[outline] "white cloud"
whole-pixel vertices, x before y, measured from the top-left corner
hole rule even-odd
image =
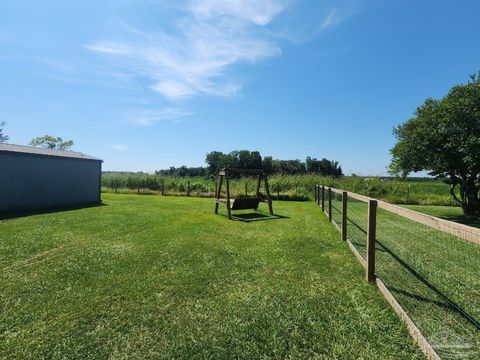
[[[131,52],[131,48],[127,45],[117,43],[113,42],[101,42],[103,41],[92,44],[86,45],[85,44],[85,48],[92,51],[106,54],[117,55],[131,55],[130,50]]]
[[[112,149],[118,151],[126,151],[128,148],[128,146],[124,144],[115,144],[111,145]]]
[[[323,21],[320,25],[319,30],[324,29],[334,24],[335,20],[335,16],[337,11],[334,8]]]
[[[180,119],[190,115],[192,113],[180,109],[172,108],[167,108],[159,110],[144,110],[132,117],[131,122],[136,124],[144,126],[150,126],[155,124],[159,122],[166,121],[180,122]]]
[[[160,93],[169,99],[174,100],[182,98],[187,97],[194,94],[194,90],[182,83],[177,81],[162,81],[152,86],[152,89]]]
[[[116,64],[129,72],[148,79],[152,83],[151,88],[169,100],[175,101],[201,94],[221,96],[231,96],[237,94],[241,88],[240,81],[231,78],[228,71],[234,64],[252,62],[274,56],[282,51],[266,32],[265,27],[286,7],[282,2],[271,0],[193,0],[183,10],[181,19],[174,34],[168,34],[162,31],[150,32],[143,32],[125,25],[123,27],[128,30],[128,40],[120,41],[95,41],[84,46],[89,50],[113,58]]]
[[[226,16],[239,18],[261,26],[268,24],[274,17],[284,9],[284,5],[283,5],[277,1],[266,0],[262,1],[254,0],[204,0],[202,1],[194,1],[190,7],[191,12],[198,18],[209,19],[219,16]]]
[[[323,30],[331,27],[336,26],[343,22],[352,16],[355,11],[355,7],[349,7],[347,8],[346,8],[341,11],[339,9],[335,9],[331,10],[328,14],[323,20],[318,27],[316,32],[314,33],[317,33]]]

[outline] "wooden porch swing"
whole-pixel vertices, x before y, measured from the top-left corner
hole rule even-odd
[[[236,210],[241,210],[250,209],[257,210],[260,202],[264,202],[268,204],[269,214],[273,216],[273,208],[269,188],[267,175],[262,169],[248,169],[226,168],[219,172],[215,195],[215,214],[218,214],[219,204],[226,204],[228,216],[229,219],[232,219],[231,211]],[[253,175],[257,177],[256,190],[256,196],[252,197],[240,197],[232,199],[230,192],[230,177],[232,174],[241,175]],[[224,177],[226,181],[226,199],[221,199],[221,190]],[[260,188],[262,179],[264,183],[266,199],[263,199],[260,195]]]

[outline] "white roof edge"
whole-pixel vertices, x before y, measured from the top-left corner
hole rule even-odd
[[[87,160],[104,161],[94,157],[80,152],[68,151],[64,151],[42,148],[21,145],[11,144],[0,144],[0,152],[10,152],[14,153],[35,155],[57,157],[70,158]]]

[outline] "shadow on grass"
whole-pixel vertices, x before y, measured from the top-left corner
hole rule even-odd
[[[393,261],[398,262],[406,271],[412,275],[414,279],[428,288],[436,296],[441,300],[436,300],[432,298],[428,298],[421,295],[406,291],[396,287],[386,285],[393,293],[397,293],[420,302],[430,303],[445,310],[456,313],[478,330],[480,330],[480,322],[463,308],[448,297],[406,262],[397,255],[389,248],[377,240],[376,243],[376,251],[380,251],[389,254],[393,259]],[[353,245],[358,248],[365,248],[366,246],[350,238],[349,238]]]
[[[362,248],[366,253],[366,244],[364,243],[362,243],[358,240],[352,237],[348,237],[348,238],[352,244],[353,245],[358,249],[356,250],[361,250],[358,248]],[[383,247],[377,244],[376,243],[375,250],[375,251],[386,252]],[[364,254],[361,253],[362,257],[364,257]],[[366,243],[366,238],[365,241]]]
[[[422,296],[404,291],[401,293],[419,301],[421,297],[423,302],[429,302],[438,306],[449,310],[458,314],[465,320],[472,325],[478,330],[480,330],[480,322],[463,308],[458,304],[449,298],[405,261],[396,254],[388,247],[377,240],[376,243],[382,247],[385,252],[386,252],[415,278],[429,289],[443,301],[443,305],[439,305],[441,302],[426,298]],[[385,284],[394,291],[400,292],[399,288],[393,288]]]
[[[51,207],[44,209],[33,210],[29,210],[10,212],[0,213],[0,220],[5,220],[26,217],[36,215],[46,214],[53,213],[69,211],[95,207],[108,206],[102,202],[98,203],[90,203],[81,205],[69,206],[61,206]]]
[[[269,215],[258,212],[251,212],[253,213],[232,214],[232,220],[246,222],[250,222],[261,221],[272,220],[287,219],[290,217],[279,215]],[[223,214],[221,215],[228,218],[227,214]]]
[[[436,300],[432,298],[428,298],[424,296],[412,293],[402,289],[396,287],[390,286],[389,289],[393,293],[397,293],[415,300],[420,302],[431,303],[446,310],[454,312],[457,309],[451,305],[446,302]]]
[[[375,245],[375,251],[383,252],[391,256],[393,260],[398,263],[419,282],[425,286],[441,300],[430,299],[418,294],[416,294],[385,284],[392,292],[395,292],[416,300],[415,301],[432,303],[438,307],[456,313],[478,330],[480,330],[480,322],[471,314],[451,299],[425,278],[409,264],[384,244],[377,239]],[[444,218],[447,220],[456,221],[467,225],[480,227],[480,219],[471,219],[461,216],[449,216]],[[347,217],[347,221],[362,233],[366,238],[368,232],[361,226],[350,218]],[[361,243],[360,241],[348,237],[352,243],[357,248],[366,248],[366,239],[365,237],[365,243]]]
[[[447,216],[440,216],[442,219],[455,222],[466,225],[474,227],[480,228],[480,218],[473,218],[460,215],[459,216],[449,215]]]

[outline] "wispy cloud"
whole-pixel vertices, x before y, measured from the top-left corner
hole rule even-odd
[[[341,11],[338,9],[332,9],[328,14],[322,21],[318,27],[316,33],[317,33],[328,28],[336,26],[343,22],[352,16],[354,12],[355,11],[353,7],[349,7],[347,8],[346,8]]]
[[[183,110],[175,108],[167,108],[159,110],[143,110],[138,114],[133,116],[131,120],[133,123],[144,126],[150,126],[155,124],[159,122],[167,121],[180,122],[182,118],[186,117],[191,114],[190,112]]]
[[[319,27],[320,31],[321,30],[333,25],[335,22],[335,18],[337,11],[336,9],[332,10],[322,22]]]
[[[86,45],[85,47],[89,50],[96,52],[97,52],[114,55],[132,55],[131,51],[132,49],[130,46],[113,42],[97,42],[97,43]]]
[[[152,89],[169,100],[176,101],[202,94],[221,96],[231,96],[237,94],[242,87],[240,79],[233,79],[229,74],[229,69],[235,64],[245,62],[253,62],[277,55],[282,51],[264,29],[285,7],[284,3],[272,0],[194,0],[182,9],[182,15],[175,32],[168,34],[162,31],[148,32],[138,30],[124,24],[123,28],[128,30],[127,41],[98,40],[84,46],[88,50],[114,59],[116,64],[130,72],[149,79]]]
[[[204,0],[200,1],[194,1],[189,8],[193,14],[198,18],[209,19],[219,16],[228,16],[244,20],[262,26],[267,24],[279,13],[284,10],[285,3],[283,3],[267,0],[268,1],[250,0]]]
[[[128,148],[128,146],[124,144],[114,144],[112,146],[111,144],[111,148],[114,150],[119,151],[126,151]]]

